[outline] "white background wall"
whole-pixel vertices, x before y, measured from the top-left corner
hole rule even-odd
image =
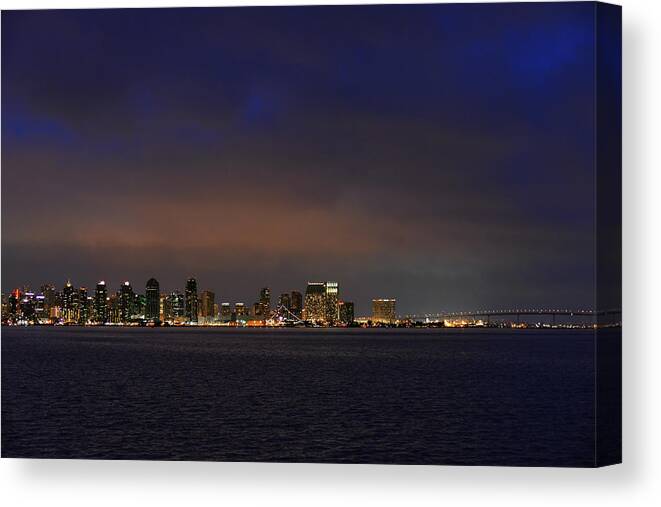
[[[661,408],[661,328],[658,323],[661,301],[659,297],[661,252],[659,238],[661,156],[660,95],[661,85],[661,1],[623,0],[624,28],[624,374],[624,465],[600,469],[530,469],[520,468],[266,464],[16,460],[0,459],[0,498],[4,505],[84,506],[153,505],[163,506],[208,504],[245,505],[418,505],[427,503],[454,505],[560,506],[597,504],[608,506],[650,505],[661,500]],[[24,8],[214,5],[239,5],[243,2],[165,0],[149,1],[0,0],[1,9]],[[366,3],[370,2],[262,1],[247,4]]]

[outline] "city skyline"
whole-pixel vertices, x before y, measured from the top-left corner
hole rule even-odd
[[[90,286],[100,274],[108,280],[139,280],[146,272],[157,272],[163,287],[173,287],[192,272],[210,286],[249,301],[253,287],[303,285],[311,274],[318,280],[340,279],[357,302],[397,293],[402,313],[516,305],[587,307],[594,305],[595,240],[593,55],[592,6],[580,3],[573,5],[495,4],[474,9],[467,5],[435,5],[262,8],[3,12],[2,290],[72,276]],[[187,36],[172,40],[172,25]]]

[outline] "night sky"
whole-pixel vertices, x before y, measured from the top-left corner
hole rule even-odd
[[[307,280],[337,280],[343,298],[355,301],[357,315],[367,315],[372,297],[397,297],[398,313],[537,306],[591,308],[594,300],[594,4],[530,4],[29,11],[2,12],[2,290],[48,282],[89,286],[104,278],[114,292],[126,278],[142,293],[146,280],[156,276],[163,292],[183,288],[187,277],[197,276],[200,290],[214,289],[217,301],[256,301],[261,286],[270,286],[274,295],[294,289],[304,291]]]

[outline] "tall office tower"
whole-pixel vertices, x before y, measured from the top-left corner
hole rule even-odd
[[[179,322],[183,321],[185,317],[185,300],[184,295],[177,291],[173,291],[168,297],[170,302],[172,319]]]
[[[354,302],[340,301],[338,303],[338,313],[339,321],[346,325],[351,325],[354,321]]]
[[[133,314],[132,317],[134,319],[138,318],[139,319],[144,319],[146,310],[146,296],[142,294],[135,293],[134,296]]]
[[[261,319],[263,316],[261,303],[257,302],[256,301],[253,305],[251,309],[251,316],[255,319]]]
[[[317,323],[321,323],[325,321],[326,313],[326,307],[325,298],[326,290],[324,282],[308,282],[305,297],[305,305],[304,309],[305,315],[305,320]]]
[[[108,322],[109,315],[108,308],[108,294],[105,281],[99,281],[96,286],[94,300],[94,322],[102,324]]]
[[[263,287],[260,291],[259,303],[261,307],[261,316],[265,319],[270,317],[271,306],[270,289],[267,287]]]
[[[325,319],[326,323],[333,325],[338,319],[339,286],[337,282],[329,282],[331,281],[325,283],[325,306],[326,304]]]
[[[297,291],[292,291],[290,299],[290,310],[293,314],[299,318],[303,317],[302,316],[303,306],[303,298],[301,293]]]
[[[396,321],[396,299],[372,299],[372,318],[373,322],[390,324]]]
[[[221,302],[220,315],[220,320],[225,323],[230,322],[232,319],[232,314],[231,307],[229,302],[223,302],[222,304]]]
[[[291,298],[289,293],[282,293],[279,297],[278,301],[278,305],[279,307],[283,307],[290,311],[291,307]]]
[[[120,288],[119,295],[119,310],[121,323],[127,323],[131,321],[134,313],[135,295],[129,281],[125,281]]]
[[[214,318],[215,292],[210,291],[206,290],[201,293],[200,300],[199,311],[199,315],[203,324],[209,324],[213,322]]]
[[[23,294],[23,295],[20,301],[20,311],[22,315],[22,320],[32,323],[36,320],[36,303],[35,294],[27,289]]]
[[[151,278],[146,282],[145,291],[145,319],[156,322],[156,321],[160,320],[160,288],[159,283],[155,278]]]
[[[237,302],[234,306],[234,311],[237,320],[244,320],[247,315],[245,304],[241,302]]]
[[[169,297],[165,294],[159,294],[159,319],[162,323],[170,320],[169,316],[171,315],[171,308],[169,304]]]
[[[197,323],[198,319],[198,303],[197,282],[195,278],[189,278],[187,281],[185,291],[185,317],[189,323]]]
[[[77,321],[79,325],[86,325],[90,317],[89,313],[87,289],[84,287],[80,287],[78,291],[78,310]]]
[[[8,294],[2,293],[1,296],[1,312],[2,320],[5,321],[7,317],[8,311]]]
[[[48,312],[46,311],[45,298],[44,294],[39,294],[35,296],[35,316],[37,320],[41,323],[48,321]],[[4,315],[5,307],[3,303],[3,313]]]
[[[53,309],[58,306],[57,301],[57,292],[55,286],[51,284],[42,285],[40,290],[44,297],[44,310],[47,316],[50,317],[52,307]]]
[[[65,323],[71,323],[75,322],[76,318],[76,305],[77,300],[75,292],[75,289],[68,280],[63,289],[62,294],[62,313],[63,319]]]
[[[117,292],[111,295],[107,300],[107,321],[113,324],[119,324],[123,321],[121,320],[120,301],[120,294],[121,293]]]
[[[15,289],[8,297],[8,319],[13,322],[17,321],[20,316],[20,303],[21,293],[19,289]]]

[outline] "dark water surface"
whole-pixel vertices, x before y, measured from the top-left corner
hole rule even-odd
[[[594,455],[594,381],[593,332],[585,331],[408,330],[221,329],[53,328],[2,328],[2,456],[9,457],[375,463],[593,466]]]

